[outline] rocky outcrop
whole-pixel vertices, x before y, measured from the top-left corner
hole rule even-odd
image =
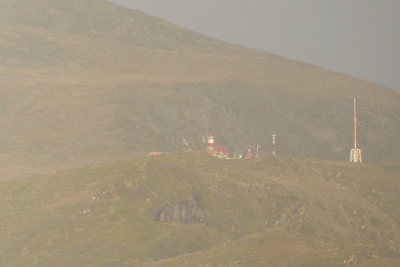
[[[161,207],[157,213],[156,220],[162,222],[175,222],[189,224],[193,224],[193,216],[195,212],[195,209],[197,201],[195,200],[182,200],[176,203],[171,203],[165,204]]]

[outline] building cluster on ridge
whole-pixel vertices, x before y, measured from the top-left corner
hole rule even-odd
[[[213,133],[209,133],[207,139],[207,149],[203,151],[198,151],[201,152],[202,152],[210,154],[213,156],[220,158],[226,159],[229,158],[229,153],[226,147],[221,146],[217,147],[215,145],[215,138]]]
[[[226,147],[222,146],[215,146],[215,137],[212,132],[207,135],[207,146],[206,150],[195,151],[201,153],[206,153],[210,154],[215,157],[223,159],[229,159],[229,152]],[[356,98],[354,98],[354,147],[350,153],[350,162],[362,163],[362,150],[357,147],[357,127],[356,104]],[[234,154],[234,158],[251,159],[258,156],[258,149],[262,146],[257,145],[257,153],[255,154],[249,149],[241,155]],[[272,134],[272,142],[273,146],[272,153],[274,156],[276,153],[276,140],[277,134]],[[151,152],[149,156],[154,156],[159,155],[164,153],[162,152]]]
[[[207,137],[207,146],[206,150],[199,150],[194,152],[202,153],[206,153],[218,158],[225,159],[230,159],[229,154],[230,154],[226,147],[222,146],[216,146],[215,143],[215,137],[213,133],[209,133]],[[249,159],[256,157],[256,155],[250,150],[252,149],[248,149],[247,151],[242,154],[244,155],[236,155],[236,152],[234,158]],[[167,153],[165,152],[151,152],[150,151],[149,156],[156,156]],[[257,145],[257,149],[261,146]]]
[[[215,137],[213,133],[209,133],[207,137],[207,148],[206,150],[196,151],[198,152],[211,154],[213,156],[223,159],[229,159],[229,153],[226,147],[220,146],[216,146],[215,143]],[[239,156],[239,158],[248,159],[254,158],[255,154],[249,149],[242,155],[244,156]]]

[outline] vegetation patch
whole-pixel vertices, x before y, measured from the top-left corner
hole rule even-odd
[[[347,225],[345,217],[336,210],[333,210],[331,213],[332,216],[335,222],[343,226]]]
[[[310,224],[302,223],[300,227],[299,232],[306,235],[311,235],[315,234],[316,231],[314,225]]]
[[[378,229],[381,228],[381,224],[382,224],[380,219],[378,219],[380,218],[374,215],[373,214],[370,218],[370,223],[374,226],[378,228]]]
[[[315,206],[319,208],[320,210],[325,211],[327,210],[326,207],[321,201],[317,200],[315,203]]]

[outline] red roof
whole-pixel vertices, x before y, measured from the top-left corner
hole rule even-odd
[[[229,154],[228,150],[224,147],[218,147],[217,150],[217,152],[219,152],[223,154]]]

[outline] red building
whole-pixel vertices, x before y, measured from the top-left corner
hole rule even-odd
[[[244,155],[244,159],[251,159],[256,156],[255,155],[251,150],[252,149],[247,149],[249,150],[245,152]]]

